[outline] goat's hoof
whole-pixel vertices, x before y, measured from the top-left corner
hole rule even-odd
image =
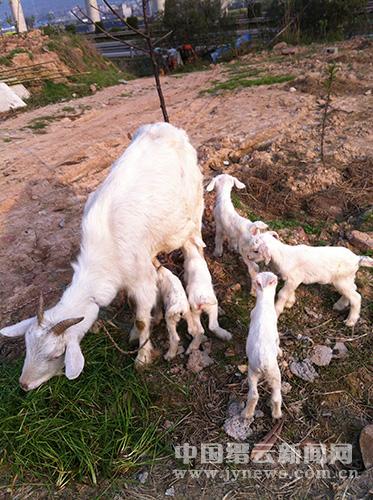
[[[342,312],[348,308],[348,305],[341,304],[337,301],[333,306],[333,310],[340,312]]]
[[[346,318],[348,319],[344,320],[345,325],[349,327],[354,327],[358,320],[359,319],[350,319]]]
[[[242,419],[246,421],[253,420],[254,414],[255,413],[249,414],[246,410],[246,408],[244,408],[241,413],[240,416]]]
[[[232,338],[232,334],[226,330],[225,330],[221,328],[219,330],[214,332],[217,337],[222,340],[226,341],[230,341]]]
[[[177,352],[168,350],[164,356],[164,358],[166,361],[170,361],[176,357]]]
[[[154,361],[158,356],[159,356],[160,352],[153,349],[149,351],[147,351],[144,353],[139,352],[135,360],[135,368],[137,371],[141,371],[144,369]]]

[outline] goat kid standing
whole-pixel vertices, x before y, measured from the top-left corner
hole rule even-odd
[[[279,344],[279,336],[277,328],[277,316],[274,303],[277,283],[277,278],[272,272],[264,272],[258,274],[255,280],[256,292],[256,304],[254,308],[251,312],[249,332],[246,345],[246,349],[248,360],[248,378],[249,388],[247,404],[241,415],[247,420],[253,417],[259,397],[257,386],[260,379],[264,377],[272,390],[271,399],[272,418],[277,419],[282,417],[281,407],[282,403],[281,388],[281,375],[277,360],[277,357],[282,354]]]
[[[246,245],[250,243],[250,239],[262,230],[266,230],[268,227],[264,222],[260,221],[253,222],[237,213],[231,199],[231,192],[234,185],[238,189],[244,189],[245,185],[236,178],[227,174],[220,174],[211,180],[206,189],[209,192],[215,189],[217,193],[214,211],[214,216],[216,227],[214,257],[221,257],[223,254],[223,243],[226,238],[231,249],[244,256]],[[259,269],[257,265],[248,259],[245,260],[251,280],[251,293],[255,295],[254,279]]]
[[[256,262],[263,261],[267,264],[272,263],[275,269],[285,282],[284,286],[279,292],[276,303],[276,309],[278,316],[283,312],[284,308],[291,308],[296,300],[295,291],[300,284],[332,284],[342,296],[334,305],[335,310],[342,311],[350,306],[350,312],[344,324],[353,327],[359,319],[361,306],[361,296],[357,291],[355,280],[358,269],[362,266],[373,267],[373,258],[356,255],[347,248],[327,246],[313,247],[305,245],[288,245],[280,241],[274,232],[268,232],[260,235],[256,238],[247,254],[247,258]]]
[[[196,329],[196,334],[188,348],[187,355],[193,350],[199,348],[204,330],[201,321],[201,315],[203,312],[207,314],[209,319],[209,329],[219,338],[226,341],[230,340],[232,337],[231,333],[219,326],[218,319],[218,304],[216,296],[214,292],[211,275],[203,255],[203,249],[207,245],[199,238],[194,238],[184,244],[183,248],[184,262],[184,274],[188,299],[190,305],[192,316]]]

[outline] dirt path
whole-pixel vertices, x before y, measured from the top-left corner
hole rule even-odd
[[[2,284],[0,298],[2,323],[12,322],[32,311],[33,303],[41,288],[50,293],[48,303],[58,295],[57,289],[67,283],[70,275],[70,261],[76,252],[79,241],[79,225],[82,209],[88,193],[104,178],[111,163],[125,148],[129,141],[127,135],[134,132],[139,125],[160,120],[161,116],[151,79],[143,79],[103,90],[92,96],[23,113],[0,124],[0,137],[5,140],[0,143],[0,280]],[[218,70],[188,74],[181,78],[169,77],[164,79],[164,88],[172,122],[188,131],[195,147],[215,137],[217,142],[228,135],[251,136],[260,131],[294,121],[302,120],[312,101],[311,97],[298,97],[281,88],[258,88],[239,91],[239,97],[234,93],[213,97],[199,97],[199,91],[212,85],[211,81],[217,78]],[[52,122],[39,134],[25,127],[44,117],[55,117],[59,115],[71,115]],[[83,113],[75,119],[74,113],[62,111],[72,106]]]

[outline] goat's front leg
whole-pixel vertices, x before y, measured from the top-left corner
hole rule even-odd
[[[232,334],[228,331],[220,327],[218,320],[218,305],[217,303],[213,305],[204,305],[204,312],[208,315],[209,319],[209,330],[213,332],[217,337],[223,340],[228,341],[232,339]]]
[[[259,271],[259,265],[254,262],[248,259],[244,259],[244,261],[247,267],[251,282],[251,287],[250,294],[255,297],[256,296],[256,292],[255,283],[256,277]]]
[[[215,248],[213,253],[214,257],[221,257],[223,254],[224,233],[223,229],[221,225],[218,221],[216,221],[215,242]]]
[[[142,283],[140,288],[134,292],[134,298],[136,302],[136,316],[135,327],[139,335],[139,343],[140,349],[135,361],[135,368],[140,369],[152,361],[154,352],[150,338],[151,312],[156,299],[156,289],[155,278],[153,282],[149,280]]]
[[[165,360],[169,361],[174,358],[177,354],[180,338],[177,332],[176,327],[180,319],[180,315],[174,315],[168,317],[166,313],[166,323],[169,336],[169,348],[167,352],[164,356]]]
[[[295,297],[295,291],[297,287],[301,284],[292,280],[288,280],[278,294],[277,300],[275,306],[278,318],[283,311],[285,307],[286,303],[294,297]]]

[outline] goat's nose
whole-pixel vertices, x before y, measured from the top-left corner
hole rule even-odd
[[[28,384],[20,381],[19,383],[21,388],[25,391],[28,391],[29,389],[29,388]]]

